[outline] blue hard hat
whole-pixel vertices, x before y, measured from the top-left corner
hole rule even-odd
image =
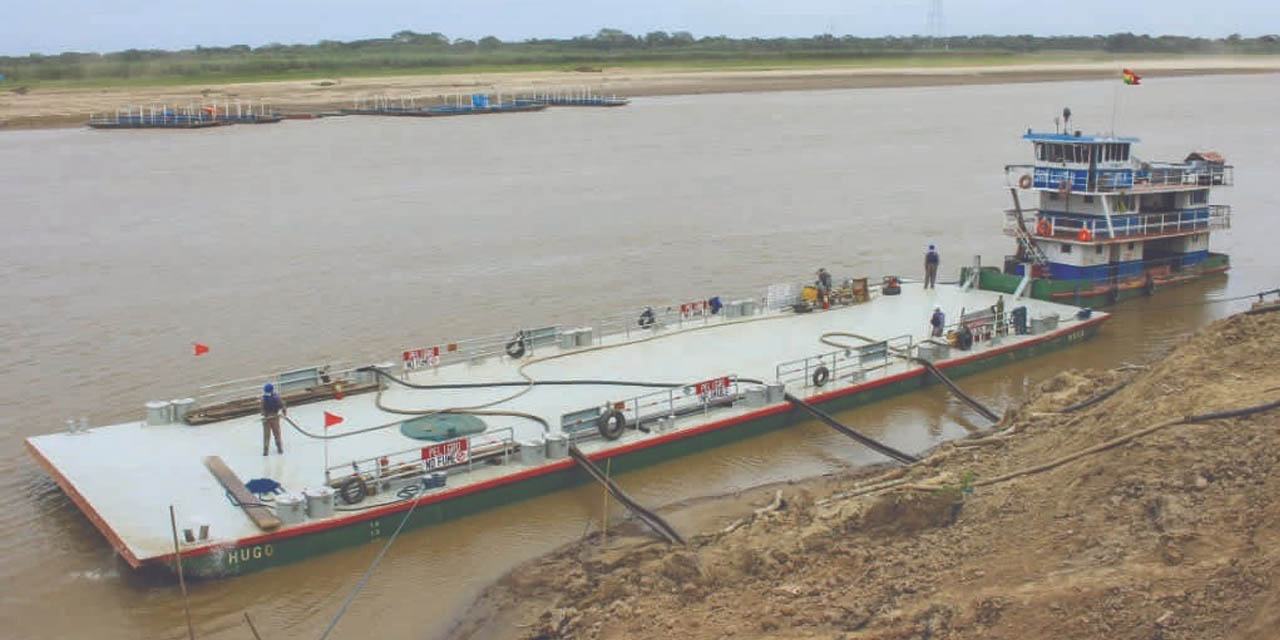
[[[266,383],[263,388],[263,392],[268,394],[273,392],[274,388],[272,383]]]
[[[934,250],[935,249],[935,245],[934,244],[930,244],[929,247],[930,250]]]

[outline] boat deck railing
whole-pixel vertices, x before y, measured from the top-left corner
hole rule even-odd
[[[1143,164],[1145,168],[1095,169],[1092,189],[1090,188],[1087,169],[1029,164],[1015,164],[1005,166],[1006,176],[1026,175],[1031,177],[1031,188],[1087,193],[1127,191],[1132,192],[1188,189],[1194,187],[1234,186],[1234,167],[1229,164],[1198,163],[1155,163]]]
[[[603,316],[584,324],[556,324],[524,328],[511,333],[473,337],[424,347],[418,346],[402,350],[397,358],[370,358],[372,362],[399,362],[401,374],[459,363],[477,364],[491,358],[511,358],[512,352],[520,353],[520,357],[536,357],[553,349],[559,350],[566,332],[573,331],[586,333],[582,343],[575,340],[573,349],[601,344],[605,337],[621,335],[627,340],[656,335],[660,332],[707,325],[733,318],[732,303],[742,301],[753,303],[751,311],[740,310],[738,317],[781,312],[800,299],[803,283],[772,284],[762,297],[721,295],[729,304],[717,314],[710,313],[709,298],[651,307],[653,322],[640,323],[644,307],[618,314]],[[373,381],[365,367],[336,362],[309,366],[206,385],[200,388],[198,407],[258,396],[262,383],[271,382],[283,390],[317,385],[327,375],[331,381],[364,383]]]
[[[283,394],[331,383],[356,384],[372,382],[372,375],[362,368],[343,362],[317,364],[304,367],[210,384],[200,387],[200,393],[196,396],[197,406],[203,407],[241,398],[252,397],[261,393],[263,383],[269,382],[273,384],[279,394]]]
[[[1108,227],[1106,217],[1043,211],[1036,209],[1021,209],[1023,225],[1037,237],[1046,238],[1077,239],[1082,229],[1087,229],[1091,238],[1095,240],[1102,239],[1136,238],[1202,231],[1224,230],[1231,228],[1231,206],[1217,204],[1173,211],[1149,213],[1112,213],[1111,218],[1112,226]],[[1014,209],[1005,210],[1004,234],[1013,236],[1017,234],[1019,210]],[[1048,225],[1047,233],[1039,226],[1042,220]]]
[[[734,402],[742,396],[738,375],[727,375],[708,380],[640,395],[610,403],[606,406],[585,409],[563,415],[561,421],[561,430],[575,441],[599,436],[596,425],[606,409],[616,410],[622,414],[627,426],[636,427],[657,422],[661,419],[669,419],[699,413],[706,414],[713,408]]]
[[[421,446],[349,461],[325,467],[325,480],[328,484],[334,478],[359,477],[368,485],[376,489],[382,487],[384,483],[417,478],[432,472],[471,471],[475,463],[490,458],[500,457],[505,464],[516,449],[514,427],[503,427],[468,436],[437,442],[426,442]],[[387,428],[395,426],[405,421],[398,420],[372,428]]]
[[[911,354],[916,339],[909,333],[882,341],[872,342],[860,346],[834,350],[803,358],[784,362],[775,366],[775,382],[784,385],[801,381],[805,387],[825,385],[829,382],[842,379],[862,380],[871,372],[885,368],[889,363],[892,352]],[[824,369],[828,372],[820,384],[816,379],[819,369]]]

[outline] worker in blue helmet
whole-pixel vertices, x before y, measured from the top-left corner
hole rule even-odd
[[[937,273],[940,262],[940,256],[934,244],[929,244],[925,257],[925,288],[936,288],[936,281]]]
[[[263,388],[262,402],[263,446],[263,456],[268,456],[269,446],[272,436],[274,436],[278,453],[283,453],[280,426],[280,417],[287,411],[284,402],[276,392],[272,383],[266,383]]]

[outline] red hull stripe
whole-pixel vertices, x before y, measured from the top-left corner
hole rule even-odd
[[[31,454],[70,498],[81,510],[95,527],[103,534],[114,548],[126,561],[130,566],[136,569],[142,566],[142,562],[136,557],[83,496],[79,493],[71,482],[60,473],[29,441],[23,442]],[[148,558],[148,562],[154,561]],[[169,554],[166,558],[173,556]]]

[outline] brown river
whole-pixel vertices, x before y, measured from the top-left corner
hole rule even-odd
[[[639,308],[808,278],[821,265],[840,275],[916,275],[927,243],[938,243],[947,280],[975,254],[996,265],[1013,244],[1001,234],[1002,210],[1010,205],[1001,167],[1031,160],[1024,129],[1048,129],[1065,104],[1087,132],[1115,129],[1144,139],[1136,153],[1145,158],[1179,160],[1191,149],[1219,149],[1236,168],[1236,187],[1222,189],[1213,199],[1234,206],[1233,229],[1213,237],[1212,248],[1232,254],[1234,269],[1226,275],[1121,305],[1096,341],[961,381],[963,387],[990,407],[1014,404],[1027,387],[1065,368],[1113,366],[1161,355],[1191,331],[1249,302],[1202,303],[1280,286],[1280,188],[1278,75],[1154,78],[1137,87],[1094,81],[642,98],[623,108],[421,120],[353,117],[196,131],[25,130],[0,134],[0,437],[0,637],[185,638],[179,588],[170,582],[133,574],[94,528],[26,454],[21,441],[83,416],[93,425],[140,419],[145,400],[193,395],[202,384],[337,359],[365,362],[390,359],[403,348],[545,323],[580,321]],[[332,637],[442,639],[481,589],[514,565],[579,537],[602,511],[599,489],[584,487],[402,535]],[[316,638],[379,549],[371,544],[248,576],[191,585],[192,614],[198,638],[251,638],[241,614],[248,611],[265,639]],[[819,424],[809,424],[622,476],[621,485],[652,507],[877,461],[874,456]],[[937,387],[838,416],[901,449],[918,452],[983,422]],[[141,451],[121,465],[145,465],[162,451]],[[189,355],[196,340],[213,347],[205,358]],[[167,513],[157,512],[154,526],[168,528]]]

